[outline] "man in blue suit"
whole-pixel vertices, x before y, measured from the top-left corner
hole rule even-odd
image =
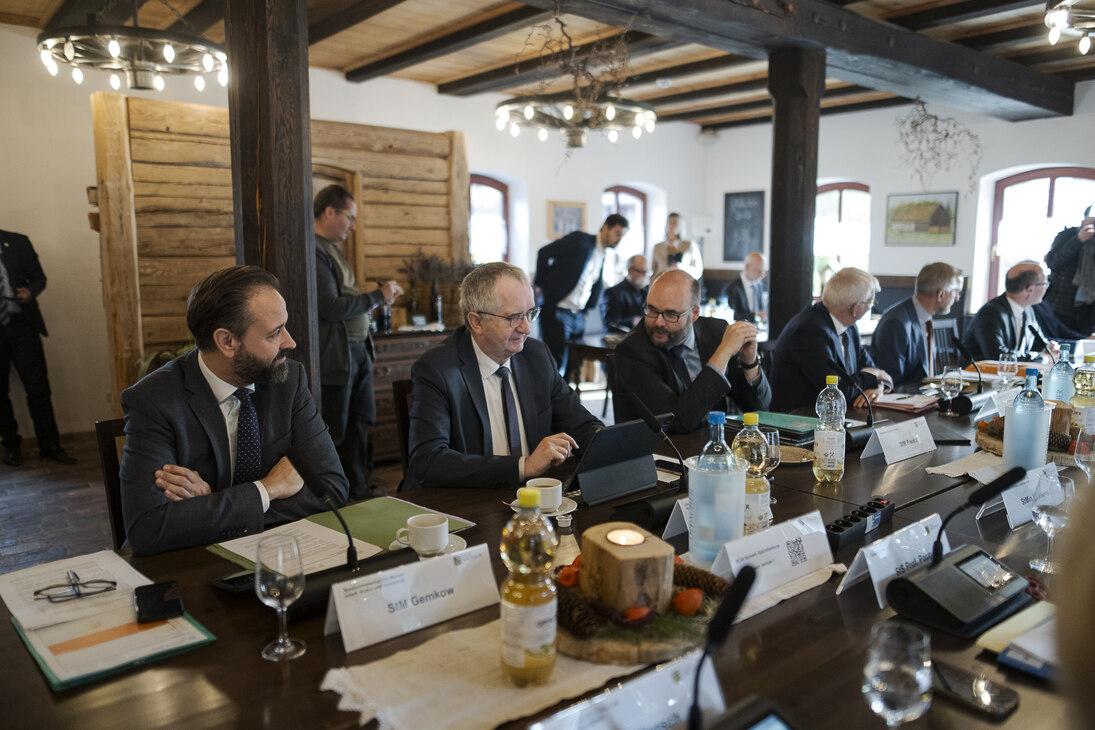
[[[872,352],[875,363],[893,377],[895,384],[918,383],[925,377],[937,375],[934,359],[936,349],[932,319],[935,315],[947,315],[962,291],[964,278],[960,270],[942,261],[923,266],[917,277],[913,296],[890,307],[883,315],[872,337]]]
[[[487,487],[514,486],[542,474],[588,444],[602,424],[582,406],[576,393],[563,382],[544,343],[530,337],[532,324],[540,314],[524,271],[501,261],[479,266],[462,281],[460,300],[466,323],[444,342],[418,359],[411,370],[413,385],[409,440],[409,465],[402,489],[439,486]]]
[[[626,233],[629,226],[627,219],[619,214],[611,214],[606,219],[597,236],[579,231],[575,231],[541,248],[538,253],[534,285],[543,296],[543,309],[541,323],[541,336],[561,372],[566,372],[566,341],[583,338],[585,331],[585,313],[597,305],[603,286],[602,272],[606,249],[615,248]]]
[[[848,266],[834,274],[825,286],[821,302],[809,306],[794,317],[783,330],[777,342],[772,371],[772,410],[783,412],[803,408],[812,408],[820,391],[826,386],[825,377],[831,374],[840,375],[840,388],[853,407],[864,407],[866,402],[853,382],[872,400],[882,394],[885,386],[892,387],[892,379],[888,373],[875,367],[873,359],[861,343],[856,322],[869,311],[880,288],[876,278],[863,270]]]
[[[340,506],[347,501],[349,487],[331,438],[312,397],[301,364],[286,357],[296,345],[286,329],[287,313],[275,276],[255,266],[236,266],[216,272],[195,286],[187,302],[187,322],[198,348],[153,372],[122,393],[126,439],[121,470],[121,496],[128,543],[138,555],[222,541],[260,532],[266,527],[327,510],[326,496]]]

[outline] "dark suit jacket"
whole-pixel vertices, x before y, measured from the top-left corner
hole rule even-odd
[[[1015,349],[1016,337],[1016,324],[1005,292],[987,302],[978,310],[973,321],[963,335],[962,340],[974,360],[995,360],[1001,351]],[[1051,339],[1041,331],[1041,326],[1035,314],[1031,323],[1045,343]],[[1040,355],[1020,355],[1021,361],[1031,361],[1039,359]]]
[[[737,356],[732,357],[725,372],[728,383],[706,364],[717,348],[728,325],[724,320],[701,317],[693,324],[701,362],[705,364],[700,373],[686,390],[679,392],[668,351],[655,345],[649,338],[645,326],[637,326],[622,340],[613,353],[617,379],[615,409],[618,422],[641,417],[626,393],[635,394],[655,415],[672,412],[675,416],[669,427],[670,432],[681,433],[691,432],[702,426],[709,411],[725,409],[727,394],[741,412],[767,410],[772,397],[768,382],[761,368],[759,382],[754,386],[749,385]]]
[[[841,376],[839,386],[850,404],[859,393],[846,379],[840,338],[837,334],[832,318],[823,303],[819,302],[804,309],[793,318],[783,330],[776,344],[772,370],[773,410],[780,412],[813,407],[819,393],[826,386],[825,377],[832,374]],[[862,367],[875,367],[873,359],[861,343],[857,325],[847,329],[851,344],[853,363],[846,374],[864,390],[877,387],[879,380],[873,375],[860,371]]]
[[[612,325],[628,331],[632,328],[633,324],[632,320],[636,317],[642,317],[648,287],[637,288],[626,278],[617,284],[605,290],[603,299],[600,305],[601,309],[602,321],[606,328]]]
[[[518,485],[520,455],[495,456],[481,375],[469,332],[463,325],[441,344],[420,357],[412,367],[413,392],[410,416],[409,465],[403,489],[439,486],[488,487]],[[554,433],[566,432],[579,443],[579,454],[602,424],[582,406],[576,393],[561,379],[545,344],[530,337],[525,342],[523,351],[512,357],[509,364],[516,386],[529,449],[533,451],[543,438]]]
[[[907,383],[919,383],[927,374],[927,369],[924,333],[919,321],[913,298],[909,298],[890,307],[883,315],[872,337],[871,350],[875,364],[893,377],[895,386]],[[932,339],[939,340],[938,336]]]
[[[23,314],[35,329],[42,335],[48,334],[36,300],[37,296],[45,289],[47,279],[42,269],[37,255],[28,237],[22,234],[0,230],[0,257],[8,274],[13,291],[20,287],[29,289],[32,296],[28,301],[19,303]]]
[[[538,253],[534,285],[542,290],[545,305],[553,307],[574,289],[589,258],[597,245],[597,236],[579,231],[575,231],[541,248]],[[599,276],[594,285],[589,298],[583,307],[583,311],[587,311],[597,304],[603,287],[603,278]]]
[[[725,293],[728,299],[729,306],[733,309],[735,320],[756,323],[756,315],[754,310],[750,309],[744,283],[741,277],[737,278],[726,286]],[[761,283],[762,290],[766,292],[768,290],[767,283],[763,281]]]
[[[201,371],[196,349],[155,371],[124,392],[121,399],[126,419],[126,438],[121,473],[123,512],[128,540],[137,555],[218,542],[262,531],[267,526],[297,519],[329,509],[321,500],[328,494],[341,506],[348,500],[349,487],[332,442],[309,391],[303,366],[289,359],[289,377],[283,384],[257,384],[254,399],[262,434],[262,457],[259,472],[265,475],[281,457],[287,456],[304,479],[304,487],[292,498],[272,500],[266,514],[262,512],[260,495],[252,482],[232,486],[228,433],[222,413]],[[195,470],[211,486],[211,494],[172,503],[155,484],[154,472],[169,463]]]
[[[345,319],[367,313],[382,302],[382,296],[378,291],[350,296],[340,295],[338,269],[330,256],[317,245],[316,253],[317,312],[319,321],[318,334],[321,385],[343,386],[348,384],[350,372],[349,342]],[[373,343],[371,336],[367,341],[367,346],[372,354]]]
[[[1055,315],[1051,306],[1044,301],[1032,306],[1043,332],[1051,339],[1063,344],[1069,342],[1074,350],[1077,340],[1086,339],[1089,333],[1084,333],[1070,328]]]

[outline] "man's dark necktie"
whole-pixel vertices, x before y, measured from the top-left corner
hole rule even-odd
[[[934,333],[933,322],[930,318],[925,324],[926,334],[926,343],[927,365],[926,370],[928,377],[934,377]]]
[[[753,308],[754,314],[763,311],[762,288],[760,282],[756,282],[752,285],[754,296],[754,304]]]
[[[678,393],[682,393],[688,388],[692,381],[691,375],[688,369],[685,359],[685,346],[683,343],[674,346],[669,349],[669,357],[673,371],[677,378],[678,382]]]
[[[1017,333],[1016,342],[1016,352],[1020,352],[1024,340],[1027,327],[1027,314],[1025,308],[1022,312],[1019,329]]]
[[[233,484],[252,482],[258,479],[261,459],[261,440],[256,410],[253,401],[251,391],[245,388],[236,389],[234,394],[240,403],[237,424],[237,441],[235,470]]]
[[[501,388],[510,455],[517,456],[523,456],[523,451],[521,444],[517,407],[509,382],[510,370],[504,366],[495,371],[501,380]]]
[[[850,346],[850,339],[847,329],[841,335],[841,340],[843,353],[844,365],[847,373],[850,377],[855,371],[853,359]]]

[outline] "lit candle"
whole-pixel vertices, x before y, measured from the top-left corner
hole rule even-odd
[[[643,534],[633,529],[616,529],[608,532],[605,538],[611,543],[622,546],[639,545],[646,541]]]

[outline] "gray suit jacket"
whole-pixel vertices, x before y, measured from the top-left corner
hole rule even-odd
[[[515,485],[519,484],[519,455],[495,456],[481,374],[467,327],[462,326],[441,344],[420,357],[411,369],[413,385],[409,441],[409,468],[404,480],[403,489],[440,486],[485,487]],[[576,393],[562,380],[545,345],[539,340],[527,338],[522,352],[512,357],[509,365],[516,385],[528,447],[533,451],[543,438],[554,433],[566,432],[579,443],[579,456],[595,432],[604,425],[583,407]]]
[[[262,512],[260,494],[252,482],[232,486],[228,436],[223,415],[201,371],[196,349],[150,374],[122,394],[126,437],[121,473],[123,512],[129,544],[138,555],[197,545],[210,544],[262,531],[267,526],[297,519],[329,509],[321,500],[329,494],[339,506],[348,500],[349,487],[332,442],[310,394],[301,364],[289,359],[289,377],[283,384],[257,384],[254,400],[262,433],[263,452],[259,472],[265,475],[281,457],[288,456],[305,481],[304,487],[290,499],[272,500],[266,514]],[[211,494],[172,503],[155,483],[154,472],[169,463],[195,470],[211,486]]]

